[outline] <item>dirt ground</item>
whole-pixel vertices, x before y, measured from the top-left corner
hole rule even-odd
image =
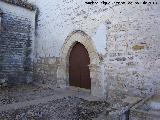
[[[91,119],[97,120],[101,120],[105,119],[110,120],[114,119],[115,120],[125,116],[125,111],[127,111],[129,107],[130,103],[124,102],[121,100],[111,100],[104,98],[100,98],[92,96],[89,91],[85,91],[78,89],[74,89],[70,88],[66,89],[53,89],[45,87],[33,85],[20,85],[18,86],[1,88],[0,91],[0,120],[93,120]]]

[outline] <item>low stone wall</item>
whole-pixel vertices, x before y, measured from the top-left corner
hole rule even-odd
[[[156,104],[160,104],[160,96],[156,95],[151,96],[153,95],[150,96],[148,97],[136,105],[132,108],[131,107],[130,114],[130,120],[159,120],[160,116],[159,114],[160,110],[159,108],[159,110],[154,108],[155,106],[153,108],[153,104],[158,103]],[[156,108],[158,107],[157,105]]]

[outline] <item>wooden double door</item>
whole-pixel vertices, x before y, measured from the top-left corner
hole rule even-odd
[[[90,64],[90,60],[89,55],[86,49],[81,43],[77,42],[73,47],[70,53],[69,62],[69,82],[70,86],[74,86],[87,89],[91,89],[91,83],[89,67],[88,65]]]

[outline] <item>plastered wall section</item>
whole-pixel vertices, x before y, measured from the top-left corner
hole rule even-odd
[[[35,12],[15,5],[13,5],[0,1],[0,7],[3,12],[3,14],[1,20],[1,26],[0,47],[0,84],[3,85],[12,85],[24,83],[29,83],[33,81],[33,66],[35,43],[34,45],[35,39]]]
[[[160,3],[156,4],[142,4],[143,1],[139,0],[140,4],[132,4],[118,5],[113,4],[107,5],[99,4],[87,5],[84,1],[78,0],[74,1],[70,0],[63,1],[63,0],[48,0],[44,1],[36,1],[36,5],[39,7],[38,28],[37,30],[38,32],[36,40],[37,40],[36,53],[37,62],[35,63],[40,63],[37,72],[41,73],[42,76],[46,75],[50,72],[55,77],[49,80],[56,81],[56,71],[60,50],[64,43],[66,38],[70,35],[70,33],[76,30],[82,30],[91,37],[98,53],[101,59],[102,67],[104,75],[104,84],[107,84],[107,88],[104,89],[121,91],[125,92],[129,94],[142,95],[147,95],[159,91],[160,81],[160,77],[159,73],[160,69],[160,50],[158,49],[160,46],[160,33],[159,35],[160,27]],[[48,59],[48,61],[51,61],[50,64],[46,63],[43,59]],[[49,70],[49,64],[54,66],[51,68],[55,70]],[[43,80],[47,82],[47,78]],[[138,2],[133,0],[132,0],[134,2]],[[150,2],[154,2],[153,0]]]

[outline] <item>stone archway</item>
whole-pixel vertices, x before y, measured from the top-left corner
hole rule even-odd
[[[91,81],[91,94],[95,96],[106,96],[106,90],[104,84],[103,86],[102,78],[102,74],[100,64],[100,60],[98,55],[96,51],[96,49],[93,44],[91,39],[85,32],[81,31],[78,30],[71,33],[67,38],[61,49],[60,54],[60,64],[58,65],[57,76],[57,83],[60,88],[64,88],[69,87],[69,56],[73,46],[78,42],[79,42],[84,45],[88,52],[90,59],[90,65],[89,65]]]

